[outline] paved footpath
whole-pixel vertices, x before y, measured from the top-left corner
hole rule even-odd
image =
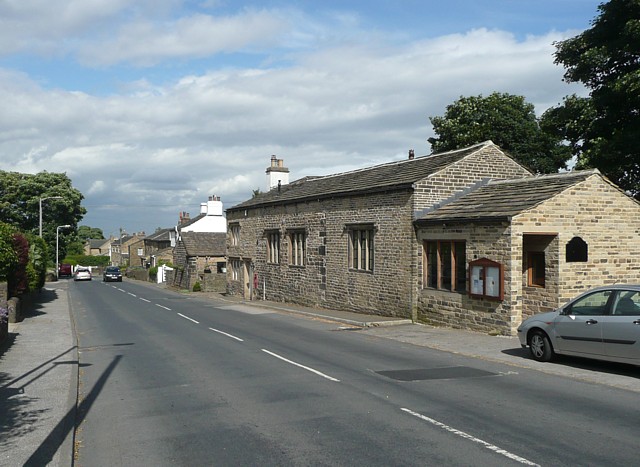
[[[62,281],[48,284],[23,310],[24,321],[9,325],[9,339],[0,346],[0,466],[69,466],[73,464],[73,433],[77,392],[77,349],[71,319],[67,292],[68,282]]]

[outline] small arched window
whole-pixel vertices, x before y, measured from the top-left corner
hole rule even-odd
[[[582,238],[578,237],[573,237],[566,245],[566,262],[586,262],[588,259],[588,245]]]

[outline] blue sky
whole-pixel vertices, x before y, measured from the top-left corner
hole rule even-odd
[[[265,171],[272,153],[283,159],[293,179],[309,175],[329,174],[403,158],[411,148],[420,156],[431,152],[426,139],[433,135],[428,117],[443,114],[446,106],[461,96],[507,92],[524,96],[541,113],[570,93],[585,93],[583,88],[562,82],[563,69],[553,64],[553,42],[570,37],[589,27],[600,2],[589,0],[312,1],[138,0],[6,0],[0,3],[0,140],[1,170],[35,173],[42,171],[66,172],[85,197],[86,217],[80,224],[101,228],[105,234],[154,230],[175,225],[181,210],[195,215],[209,195],[219,195],[227,208],[248,198],[254,188],[266,189]]]

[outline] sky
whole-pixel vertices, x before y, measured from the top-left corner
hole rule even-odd
[[[196,217],[209,196],[219,195],[226,209],[251,197],[253,190],[267,191],[266,171],[272,154],[283,160],[292,181],[306,176],[338,173],[406,158],[411,148],[418,157],[432,152],[427,139],[434,134],[428,117],[441,116],[457,98],[502,92],[524,96],[539,115],[569,94],[588,95],[584,87],[563,82],[564,67],[554,64],[554,43],[589,29],[601,0],[252,0],[0,0],[0,170],[34,174],[42,171],[65,173],[84,196],[83,205],[88,211],[79,224],[102,229],[105,236],[175,227],[181,211]]]

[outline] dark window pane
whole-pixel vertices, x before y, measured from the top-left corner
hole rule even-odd
[[[427,242],[427,287],[433,288],[437,288],[437,242]]]
[[[455,252],[456,274],[456,283],[455,290],[459,292],[464,292],[466,289],[466,258],[465,243],[461,242],[455,242]]]
[[[441,278],[441,288],[448,290],[452,290],[452,278],[451,243],[449,242],[441,242],[440,245]]]

